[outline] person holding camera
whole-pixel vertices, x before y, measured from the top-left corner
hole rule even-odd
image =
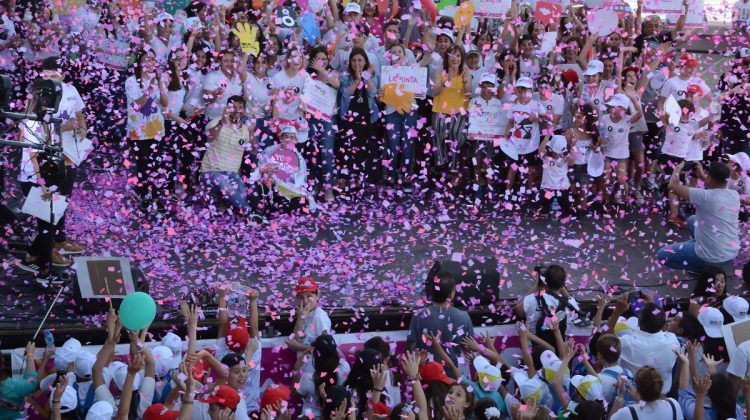
[[[560,332],[564,337],[568,324],[568,320],[577,318],[580,308],[578,302],[571,296],[566,287],[566,272],[561,266],[553,264],[545,268],[537,267],[532,275],[536,280],[535,286],[531,289],[527,295],[516,304],[516,313],[518,317],[526,320],[532,333],[550,344],[554,347],[556,342],[553,333],[547,326],[550,321],[558,321]]]

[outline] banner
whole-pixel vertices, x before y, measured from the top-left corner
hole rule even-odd
[[[545,25],[548,25],[559,20],[562,12],[562,6],[561,2],[557,1],[548,1],[544,0],[536,2],[536,8],[534,14],[534,18],[541,23]]]
[[[482,105],[480,109],[476,109],[469,112],[469,119],[468,138],[474,140],[491,141],[496,140],[501,138],[503,134],[503,128],[501,124],[502,105]]]
[[[511,6],[511,0],[471,0],[475,7],[474,17],[498,18],[501,18],[507,14]]]
[[[336,106],[337,90],[320,81],[312,79],[307,79],[305,83],[303,95],[301,99],[307,111],[311,113],[314,117],[328,121],[332,121]]]
[[[400,66],[396,67],[390,66],[384,66],[381,70],[381,85],[384,87],[389,84],[403,85],[402,91],[413,93],[415,98],[423,99],[427,91],[427,68],[418,66]]]
[[[683,0],[644,0],[642,8],[644,13],[675,13],[680,14],[683,10]]]
[[[128,65],[128,61],[130,57],[130,49],[128,44],[124,42],[112,40],[100,35],[90,35],[89,38],[91,42],[88,44],[92,51],[95,61],[110,68],[118,70],[125,70]]]

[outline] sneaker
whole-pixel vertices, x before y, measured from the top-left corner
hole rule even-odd
[[[67,267],[73,264],[72,260],[64,256],[56,250],[53,250],[51,256],[51,262],[53,266],[60,267]]]
[[[19,262],[18,268],[36,275],[38,274],[40,269],[39,265],[35,262],[34,261],[30,262],[25,261],[21,260],[20,264]]]
[[[251,221],[261,224],[266,225],[268,224],[268,220],[263,216],[255,213],[253,213],[248,216],[249,217]]]
[[[687,223],[682,219],[677,216],[670,216],[667,222],[681,229],[683,229],[687,227]]]
[[[62,255],[75,254],[81,254],[84,252],[85,248],[81,246],[66,240],[65,242],[59,243],[56,244],[54,249]]]
[[[39,275],[35,278],[36,283],[43,287],[47,287],[65,284],[67,282],[61,278],[54,273],[50,270],[45,276]]]

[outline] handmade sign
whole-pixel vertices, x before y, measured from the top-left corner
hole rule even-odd
[[[297,16],[295,12],[293,7],[287,6],[278,6],[276,9],[275,25],[277,26],[289,29],[296,27],[296,22]]]
[[[683,9],[683,0],[644,0],[642,7],[644,13],[682,13]]]
[[[690,0],[687,11],[684,26],[690,28],[697,28],[702,27],[706,20],[704,0]],[[667,14],[667,24],[671,25],[675,25],[679,18],[680,14],[679,13]]]
[[[588,13],[588,17],[587,20],[589,28],[592,34],[599,36],[606,36],[614,32],[617,27],[619,19],[615,11],[607,9],[600,9]]]
[[[403,85],[406,92],[412,93],[415,98],[423,99],[427,91],[427,68],[418,66],[384,66],[381,70],[381,83],[384,88],[390,84],[394,84]]]
[[[284,148],[279,148],[272,153],[269,157],[268,163],[273,164],[274,166],[273,175],[283,181],[287,181],[293,178],[293,177],[298,171],[300,167],[299,160],[297,154],[292,150]]]
[[[128,44],[124,42],[109,39],[100,35],[89,35],[90,43],[89,45],[92,50],[94,61],[116,70],[123,70],[127,69],[130,56],[130,49]]]
[[[475,9],[473,3],[468,1],[461,4],[456,11],[453,20],[456,27],[460,29],[468,26],[474,16]]]
[[[310,10],[306,11],[299,17],[298,22],[302,29],[302,33],[305,40],[309,45],[316,45],[321,38],[320,25],[316,22],[315,16]]]
[[[335,111],[337,95],[336,89],[333,88],[320,81],[312,79],[308,79],[305,83],[303,96],[301,100],[307,112],[311,113],[315,118],[327,121],[331,121]]]
[[[502,137],[504,130],[500,123],[502,112],[502,105],[482,105],[480,109],[471,111],[469,118],[468,138],[475,140],[488,141],[493,141]]]
[[[560,16],[562,12],[562,5],[560,1],[553,0],[553,1],[544,0],[536,2],[536,8],[534,14],[534,18],[539,22],[545,25],[548,25],[559,20]]]
[[[505,16],[511,8],[512,2],[511,0],[472,0],[475,10],[474,17],[495,18],[501,18]]]
[[[260,46],[257,39],[258,33],[258,29],[256,25],[250,25],[247,23],[241,23],[240,21],[232,31],[239,39],[242,50],[251,55],[257,57],[260,51]]]
[[[414,93],[412,92],[405,91],[405,85],[392,83],[383,87],[383,95],[381,99],[383,103],[392,107],[400,114],[410,113],[415,108]]]
[[[557,38],[557,32],[547,32],[543,34],[543,37],[539,47],[541,52],[545,54],[551,52],[554,48],[556,44]]]

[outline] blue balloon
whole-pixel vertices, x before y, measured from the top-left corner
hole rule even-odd
[[[120,320],[125,328],[132,331],[140,330],[145,328],[154,320],[156,313],[156,303],[150,295],[142,292],[135,292],[126,296],[120,304],[119,313]]]

